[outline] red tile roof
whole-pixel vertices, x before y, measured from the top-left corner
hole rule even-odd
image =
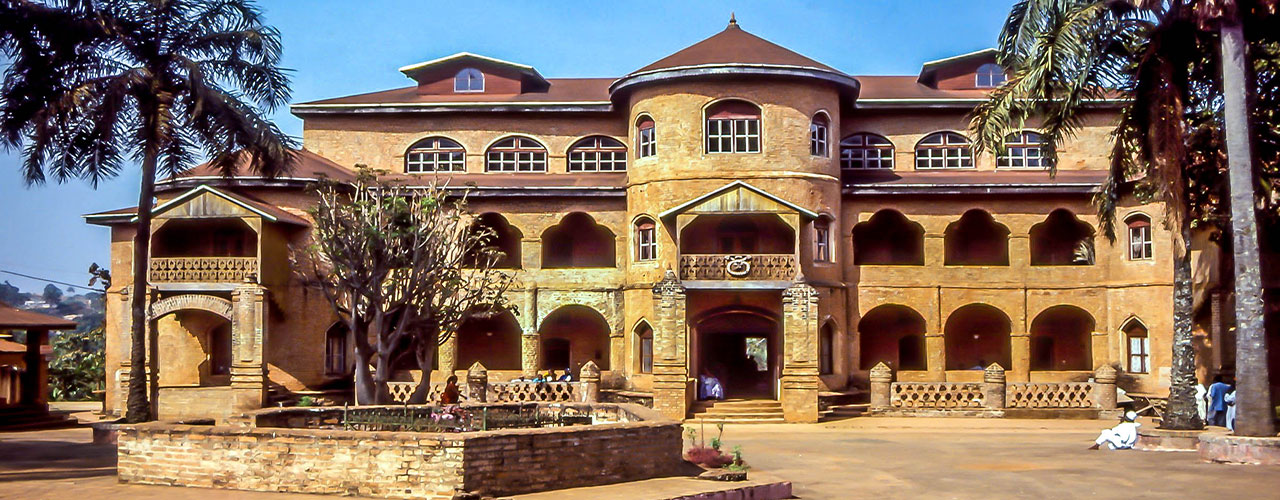
[[[368,105],[460,103],[550,103],[609,102],[609,85],[615,80],[612,78],[548,78],[549,86],[546,92],[530,92],[516,94],[461,93],[457,94],[429,95],[420,94],[415,86],[302,103],[296,106]]]
[[[291,172],[281,174],[277,179],[303,179],[312,180],[322,178],[345,181],[355,179],[354,171],[344,167],[326,158],[305,149],[294,151],[294,161]],[[227,178],[222,171],[216,168],[209,163],[203,163],[163,181],[168,182],[189,178]],[[238,154],[231,175],[237,179],[261,179],[265,178],[251,167],[250,163],[251,157],[246,154]]]
[[[71,330],[77,327],[77,323],[59,317],[18,309],[0,301],[0,329],[14,329],[18,330],[33,329],[64,330]]]
[[[277,220],[277,222],[305,226],[310,225],[308,221],[277,206],[251,196],[222,189],[211,188],[205,184],[154,208],[154,213],[161,213],[168,208],[167,206],[197,190],[202,189],[213,191],[232,200]],[[137,207],[130,207],[103,212],[88,214],[84,215],[92,224],[109,225],[131,223],[133,218],[137,213]]]
[[[837,70],[779,45],[742,30],[733,20],[723,31],[637,70],[632,74],[663,69],[716,64],[770,65],[807,67],[840,73]]]

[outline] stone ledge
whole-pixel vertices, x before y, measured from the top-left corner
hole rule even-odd
[[[1181,430],[1161,429],[1144,422],[1144,426],[1138,429],[1138,440],[1133,449],[1144,451],[1158,451],[1191,452],[1197,451],[1201,436],[1215,431],[1209,429],[1195,430]]]
[[[1249,437],[1206,433],[1199,436],[1198,451],[1201,459],[1207,462],[1238,464],[1263,465],[1280,465],[1280,437]]]
[[[982,418],[1003,418],[1005,414],[1004,410],[986,409],[920,409],[898,408],[871,408],[866,416],[879,417],[951,417]]]

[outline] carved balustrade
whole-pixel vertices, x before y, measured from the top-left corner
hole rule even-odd
[[[154,283],[177,282],[198,282],[237,283],[256,277],[258,273],[258,259],[254,257],[166,257],[150,259],[150,280]]]
[[[680,275],[682,279],[699,280],[794,280],[799,269],[795,256],[791,254],[686,254],[680,256]]]

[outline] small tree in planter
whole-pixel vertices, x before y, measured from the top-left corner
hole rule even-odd
[[[490,244],[497,237],[492,229],[472,224],[474,217],[466,212],[466,193],[454,194],[439,185],[407,187],[380,180],[375,172],[361,167],[353,184],[323,183],[319,189],[319,204],[310,212],[315,220],[311,246],[298,259],[308,260],[294,268],[305,269],[304,281],[321,290],[353,334],[356,363],[354,378],[357,404],[385,404],[393,402],[387,384],[397,361],[411,355],[424,374],[409,403],[426,403],[437,347],[454,335],[461,322],[475,311],[499,311],[508,307],[504,294],[513,282],[513,275],[495,268],[504,255]]]

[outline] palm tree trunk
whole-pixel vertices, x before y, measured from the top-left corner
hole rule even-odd
[[[1197,382],[1195,371],[1196,354],[1192,345],[1193,309],[1193,285],[1190,246],[1191,237],[1190,223],[1185,213],[1178,217],[1181,248],[1174,249],[1174,308],[1170,392],[1168,407],[1160,425],[1161,429],[1186,430],[1198,430],[1203,428],[1203,423],[1198,414],[1195,393]]]
[[[131,323],[131,345],[128,393],[125,420],[131,424],[151,420],[151,405],[148,398],[147,361],[146,351],[148,324],[146,307],[149,293],[148,278],[150,236],[158,149],[152,146],[145,149],[142,165],[142,176],[138,207],[136,232],[133,243],[133,291],[130,295]]]
[[[1235,18],[1224,21],[1220,35],[1223,81],[1226,142],[1234,255],[1234,273],[1236,332],[1237,415],[1234,427],[1236,436],[1274,436],[1276,432],[1271,398],[1266,335],[1264,327],[1260,271],[1261,266],[1258,246],[1247,96],[1250,85],[1246,65],[1246,43],[1240,22]]]

